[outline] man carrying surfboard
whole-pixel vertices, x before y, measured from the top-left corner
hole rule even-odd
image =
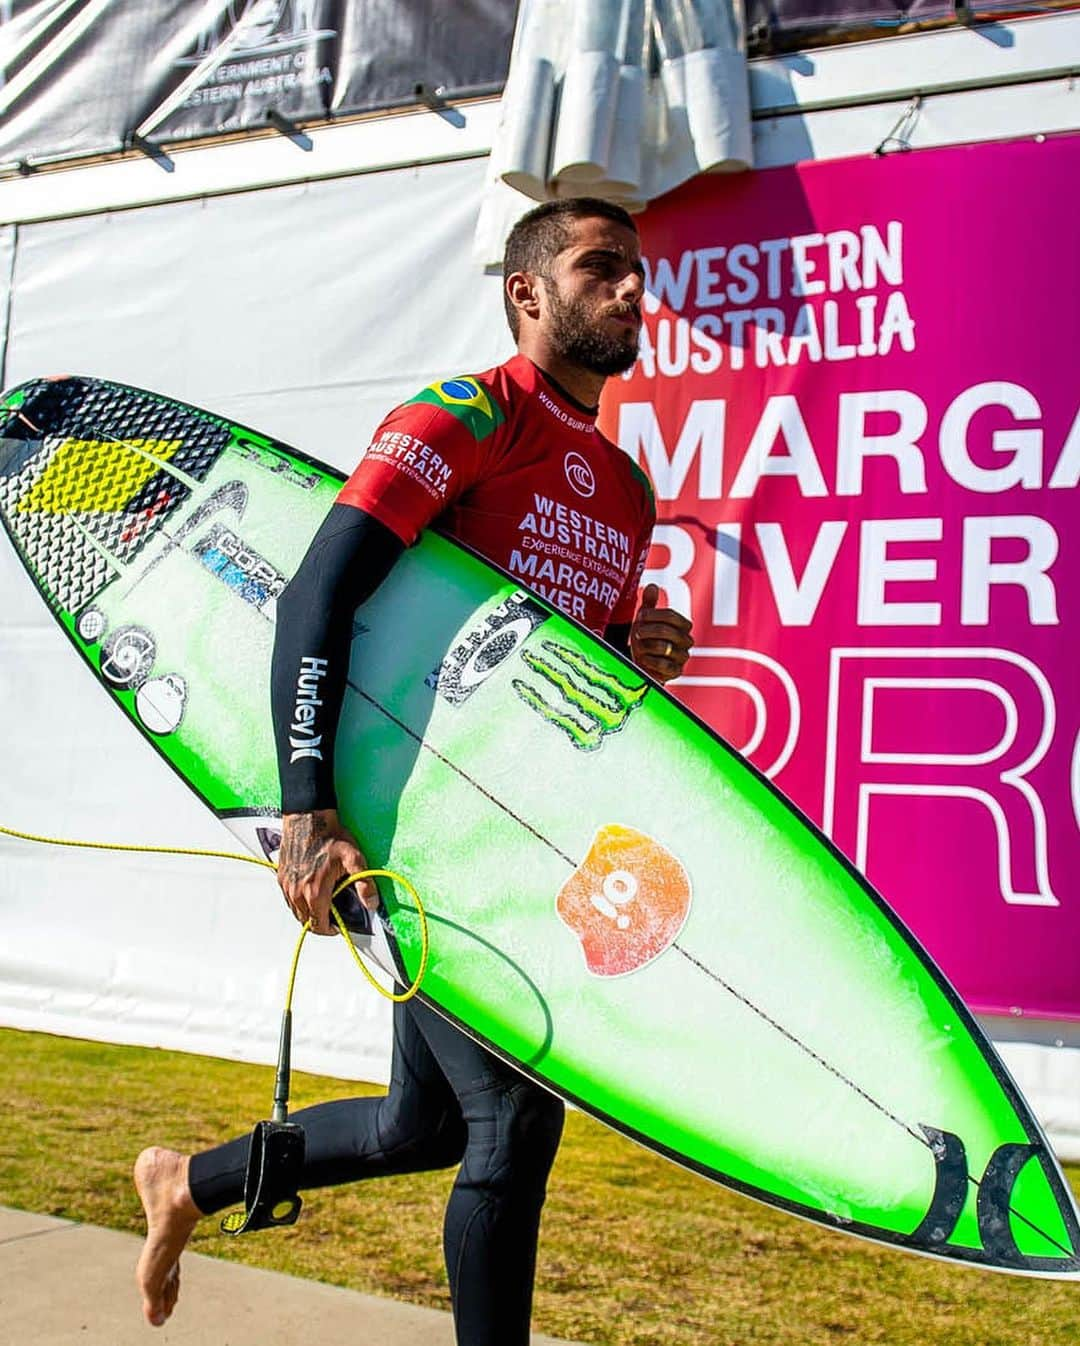
[[[656,514],[651,489],[637,466],[595,429],[597,403],[606,378],[629,368],[636,358],[644,273],[633,219],[612,204],[584,198],[546,203],[525,215],[510,234],[504,261],[504,302],[519,353],[492,371],[435,382],[386,417],[279,602],[271,687],[284,816],[278,879],[291,911],[320,934],[334,934],[328,906],[337,881],[369,866],[337,815],[332,748],[346,680],[352,612],[371,595],[422,528],[433,526],[466,543],[616,646],[661,683],[679,675],[691,650],[690,623],[678,613],[658,607],[655,585],[636,596]],[[562,1103],[415,999],[395,1006],[391,1083],[387,1097],[343,1100],[301,1110],[292,1119],[304,1127],[306,1151],[301,1188],[461,1164],[445,1216],[444,1242],[458,1346],[525,1346],[528,1340],[538,1227],[547,1179],[562,1130]],[[191,1157],[154,1146],[140,1154],[134,1175],[149,1227],[137,1274],[147,1322],[161,1326],[176,1306],[180,1255],[199,1217],[242,1202],[248,1137]],[[373,911],[379,899],[368,882],[358,896]]]

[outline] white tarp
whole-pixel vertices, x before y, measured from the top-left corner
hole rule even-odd
[[[11,287],[13,276],[17,230],[15,225],[0,226],[0,371],[4,366],[11,302]]]
[[[385,410],[439,375],[488,367],[511,352],[497,279],[480,276],[468,256],[484,164],[473,161],[20,227],[4,385],[47,373],[86,373],[148,387],[227,413],[345,469],[353,464]],[[11,1026],[264,1061],[273,1060],[288,965],[297,931],[270,874],[230,862],[59,850],[0,837],[0,1021]],[[73,838],[237,850],[231,837],[116,712],[75,656],[5,542],[0,551],[0,702],[4,707],[0,825]],[[294,1064],[348,1078],[385,1080],[389,1058],[388,1009],[357,972],[340,941],[310,938],[301,963],[296,995]],[[6,282],[12,230],[0,231],[0,288]]]
[[[704,171],[746,169],[752,162],[749,89],[741,21],[731,0],[522,0],[493,157],[494,170],[506,184],[535,199],[590,193],[638,207]]]
[[[703,172],[745,170],[754,162],[749,84],[741,8],[732,0],[522,0],[474,248],[477,258],[490,266],[497,260],[510,225],[531,200],[587,194],[613,200],[633,211]]]

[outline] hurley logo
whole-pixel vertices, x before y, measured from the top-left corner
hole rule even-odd
[[[322,734],[316,732],[316,708],[322,706],[323,702],[319,697],[320,681],[326,676],[328,661],[324,657],[302,656],[297,684],[296,701],[289,742],[293,750],[290,759],[290,764],[307,757],[322,760],[321,746]]]

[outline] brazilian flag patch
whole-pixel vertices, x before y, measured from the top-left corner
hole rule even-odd
[[[502,410],[481,384],[473,378],[461,376],[432,383],[405,404],[425,403],[441,407],[448,411],[466,425],[477,440],[485,439],[506,420]]]

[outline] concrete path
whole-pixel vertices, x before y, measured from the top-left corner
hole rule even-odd
[[[384,1346],[455,1346],[450,1314],[194,1254],[184,1254],[182,1298],[173,1319],[159,1330],[145,1325],[132,1275],[140,1243],[136,1236],[69,1221],[0,1207],[0,1346],[289,1346],[314,1341],[329,1346],[371,1342]],[[548,1337],[533,1336],[534,1346],[568,1346]]]

